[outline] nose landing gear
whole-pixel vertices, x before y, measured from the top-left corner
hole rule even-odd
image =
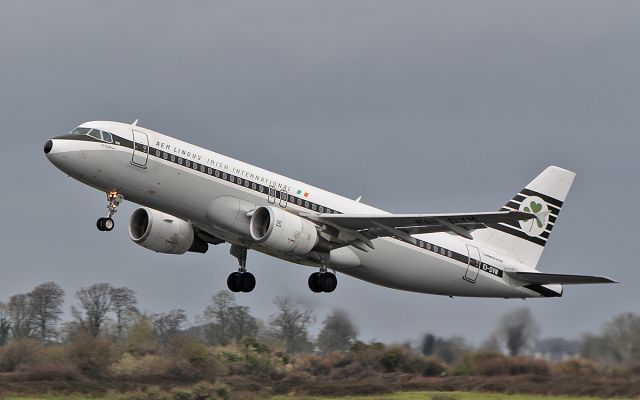
[[[227,281],[227,285],[230,291],[235,292],[250,292],[255,288],[256,282],[255,276],[246,270],[247,249],[248,248],[236,245],[232,245],[230,251],[231,255],[235,256],[238,260],[239,264],[239,268],[237,272],[234,272],[229,275]]]
[[[108,217],[99,218],[97,221],[97,229],[100,231],[109,231],[113,230],[114,226],[114,222],[112,217],[117,211],[118,206],[122,203],[124,199],[123,195],[116,191],[112,192],[107,192],[108,207],[107,205],[108,213]]]

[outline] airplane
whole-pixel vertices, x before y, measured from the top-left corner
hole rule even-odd
[[[255,276],[247,270],[247,250],[254,250],[287,261],[316,268],[307,281],[312,293],[333,292],[337,286],[337,272],[388,288],[454,297],[523,298],[561,297],[564,285],[616,282],[606,277],[539,272],[537,265],[576,174],[555,166],[548,167],[496,212],[440,214],[393,214],[315,187],[139,126],[137,120],[132,123],[97,121],[83,123],[69,133],[51,138],[43,148],[48,160],[68,176],[105,193],[107,198],[107,216],[97,219],[98,231],[111,231],[114,227],[113,217],[124,199],[142,205],[130,216],[128,230],[130,237],[137,245],[164,254],[205,253],[211,245],[230,244],[230,254],[238,260],[238,269],[228,275],[227,286],[232,292],[251,292],[256,286]]]

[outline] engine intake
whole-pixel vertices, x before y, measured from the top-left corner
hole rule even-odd
[[[208,245],[206,242],[195,235],[192,224],[171,215],[167,214],[148,208],[139,208],[133,212],[129,222],[129,235],[132,240],[139,245],[146,248],[160,253],[171,254],[183,254],[188,251],[192,252],[205,253],[208,249]]]
[[[315,225],[311,222],[298,216],[278,208],[277,207],[260,207],[256,209],[251,217],[250,224],[250,233],[254,241],[262,243],[266,246],[270,247],[285,253],[292,253],[298,255],[305,255],[312,251],[321,240]]]

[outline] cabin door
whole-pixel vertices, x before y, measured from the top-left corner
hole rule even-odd
[[[464,279],[472,283],[475,283],[479,273],[481,264],[481,258],[479,249],[477,247],[467,244],[468,258],[468,265],[465,274],[463,278]]]
[[[133,129],[133,154],[131,163],[139,167],[146,168],[148,159],[149,149],[149,145],[148,138],[147,134]]]

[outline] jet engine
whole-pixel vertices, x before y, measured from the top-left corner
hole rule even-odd
[[[300,255],[308,254],[311,251],[321,242],[321,238],[317,230],[315,225],[311,222],[296,215],[275,207],[268,206],[255,209],[250,221],[250,234],[254,240],[261,243],[266,246],[285,253]]]
[[[153,209],[147,208],[139,208],[133,212],[129,222],[129,236],[136,243],[141,246],[159,253],[172,254],[183,254],[188,251],[201,253],[205,253],[208,249],[208,244],[197,236],[191,223]]]

